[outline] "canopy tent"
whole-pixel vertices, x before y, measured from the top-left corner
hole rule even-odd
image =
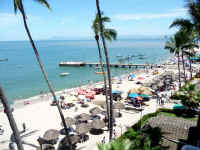
[[[174,104],[173,109],[185,109],[184,105],[180,104]]]

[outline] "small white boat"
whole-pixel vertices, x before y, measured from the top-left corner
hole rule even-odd
[[[71,73],[63,72],[65,73],[60,73],[60,76],[66,76],[70,74]]]

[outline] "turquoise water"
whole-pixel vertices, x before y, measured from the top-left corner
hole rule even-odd
[[[85,40],[79,41],[37,41],[36,43],[40,56],[45,68],[50,81],[54,87],[55,91],[67,88],[78,87],[76,86],[87,84],[92,81],[94,82],[102,80],[102,75],[95,75],[95,68],[91,67],[59,67],[59,61],[76,61],[97,62],[98,60],[97,49],[95,41]],[[29,42],[25,41],[18,41],[16,42],[0,42],[0,59],[8,58],[8,61],[0,62],[0,84],[3,88],[7,97],[10,101],[37,95],[42,91],[48,92],[47,86],[44,80]],[[118,62],[118,55],[124,56],[133,55],[144,55],[144,59],[139,59],[139,57],[135,57],[128,62],[133,63],[156,63],[159,61],[166,59],[169,55],[168,51],[163,49],[165,40],[151,40],[145,39],[147,40],[119,40],[108,45],[109,56],[111,62]],[[132,71],[134,69],[122,68],[112,68],[112,76],[119,75]],[[71,74],[69,76],[61,77],[58,75],[63,72],[68,72]]]

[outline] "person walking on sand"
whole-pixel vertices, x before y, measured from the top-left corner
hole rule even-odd
[[[76,106],[74,110],[76,113],[78,111],[78,107]]]
[[[102,140],[102,142],[104,145],[106,141],[105,140],[105,135]]]
[[[114,137],[116,137],[117,136],[115,128],[113,131]]]

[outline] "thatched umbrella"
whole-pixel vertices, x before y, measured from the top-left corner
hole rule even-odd
[[[102,111],[99,107],[95,107],[91,109],[90,110],[89,112],[93,115],[96,115],[101,113]]]
[[[152,95],[152,92],[146,87],[140,87],[139,90],[140,90],[140,94]]]
[[[89,132],[89,131],[91,128],[91,124],[89,123],[80,123],[82,124],[78,124],[76,127],[75,133],[76,132],[79,134],[83,134]]]
[[[80,140],[80,136],[76,135],[73,135],[69,137],[71,141],[71,144],[75,144],[79,142]],[[62,144],[69,145],[69,143],[67,137],[64,137],[62,140]]]
[[[123,103],[117,102],[119,103],[114,103],[113,105],[113,109],[124,109],[125,107]]]
[[[83,113],[75,117],[77,120],[82,121],[90,120],[91,118],[89,114]]]
[[[105,122],[102,120],[97,119],[95,120],[91,123],[92,128],[97,129],[101,129],[105,127]]]
[[[138,89],[133,88],[129,90],[128,93],[138,93],[139,92]]]
[[[55,147],[51,144],[42,144],[42,150],[55,150]],[[41,148],[39,147],[35,150],[41,150]]]
[[[51,140],[55,140],[59,137],[59,133],[60,134],[58,130],[52,129],[47,130],[44,134],[43,137],[43,138],[48,141]]]
[[[70,117],[66,117],[65,120],[65,122],[67,126],[70,126],[76,123],[75,119],[74,119]],[[61,121],[61,126],[63,126],[63,123]]]

